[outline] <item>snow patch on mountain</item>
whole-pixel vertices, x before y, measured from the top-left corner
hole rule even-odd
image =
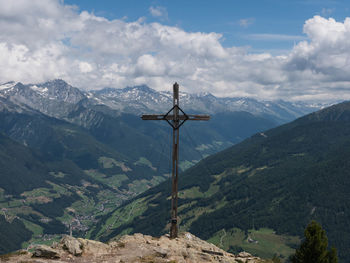
[[[43,95],[47,95],[48,92],[48,88],[46,87],[39,87],[35,85],[31,85],[33,86],[28,87],[35,91]]]
[[[209,93],[205,93],[193,94],[184,92],[180,92],[179,96],[180,106],[185,112],[192,113],[199,113],[214,114],[224,112],[246,111],[255,115],[267,116],[271,116],[281,123],[290,121],[301,116],[317,110],[323,107],[322,103],[310,105],[302,102],[289,102],[280,100],[276,101],[259,101],[255,99],[242,97],[236,98],[219,98]],[[141,86],[129,87],[123,89],[107,88],[101,90],[89,92],[89,99],[97,104],[103,104],[117,110],[124,112],[140,115],[146,113],[165,113],[171,108],[173,101],[172,92],[168,91],[156,91],[144,85]]]
[[[0,90],[6,90],[11,88],[15,86],[17,83],[13,81],[9,82],[3,84],[0,84]]]

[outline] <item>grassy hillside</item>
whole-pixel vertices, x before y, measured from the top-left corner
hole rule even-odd
[[[243,249],[262,256],[269,257],[278,252],[284,257],[289,255],[298,242],[298,238],[309,221],[314,219],[321,223],[326,230],[330,243],[338,248],[342,262],[348,262],[349,255],[350,231],[348,227],[350,223],[350,194],[348,190],[350,186],[350,103],[342,103],[299,119],[293,122],[254,136],[224,151],[207,158],[180,175],[179,198],[180,230],[189,230],[200,237],[214,242],[231,251],[238,251]],[[98,224],[94,231],[90,231],[91,236],[105,241],[119,233],[136,232],[158,235],[168,230],[170,199],[170,182],[167,181],[151,189],[106,216],[104,223]]]
[[[0,115],[0,130],[6,134],[1,133],[0,140],[0,208],[8,226],[0,229],[0,236],[7,236],[7,239],[0,239],[0,254],[20,248],[23,242],[33,243],[45,239],[50,242],[63,233],[69,233],[70,224],[76,235],[84,235],[87,229],[97,222],[99,217],[107,213],[127,199],[165,180],[166,176],[159,174],[145,158],[138,162],[133,162],[110,147],[99,142],[85,130],[78,126],[33,112],[18,113],[3,111]],[[8,229],[17,229],[9,234]]]

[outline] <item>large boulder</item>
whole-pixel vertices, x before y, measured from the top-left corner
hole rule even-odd
[[[44,245],[39,245],[34,248],[33,258],[34,257],[36,257],[50,259],[56,259],[60,258],[59,252],[56,250],[48,246]]]
[[[62,238],[61,243],[63,245],[63,249],[67,250],[69,253],[75,256],[81,256],[83,252],[82,248],[83,248],[82,244],[75,238],[67,235]]]
[[[97,256],[110,253],[110,248],[107,244],[97,241],[80,238],[78,238],[78,240],[80,243],[82,247],[84,254]]]

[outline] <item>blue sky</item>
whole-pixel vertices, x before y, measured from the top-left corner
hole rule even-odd
[[[82,10],[87,10],[101,16],[111,19],[124,19],[129,22],[144,18],[146,22],[159,22],[166,25],[176,26],[192,32],[214,32],[223,34],[222,45],[226,47],[233,46],[250,46],[252,52],[259,52],[267,50],[277,53],[288,51],[297,42],[304,38],[303,29],[304,22],[316,15],[320,15],[324,17],[332,17],[339,21],[343,21],[345,17],[350,16],[349,1],[325,0],[229,0],[210,1],[206,0],[151,1],[129,0],[101,0],[97,1],[89,0],[65,0],[65,3],[76,5]],[[166,17],[156,17],[151,14],[150,7],[162,7],[166,12]]]
[[[100,1],[80,0],[18,0],[14,1],[0,0],[0,83],[19,81],[26,83],[36,83],[58,78],[64,79],[73,86],[87,90],[109,87],[118,88],[145,84],[156,90],[167,90],[176,81],[180,84],[181,90],[189,92],[208,92],[221,97],[250,97],[269,100],[280,99],[296,101],[328,101],[350,99],[350,2],[334,0],[315,1],[311,0],[247,0],[243,1],[233,0],[202,1],[196,0],[156,0]]]

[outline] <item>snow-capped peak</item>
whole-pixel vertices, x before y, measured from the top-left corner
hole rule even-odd
[[[11,81],[3,84],[0,84],[0,90],[10,89],[10,88],[14,87],[17,83],[18,82]]]

